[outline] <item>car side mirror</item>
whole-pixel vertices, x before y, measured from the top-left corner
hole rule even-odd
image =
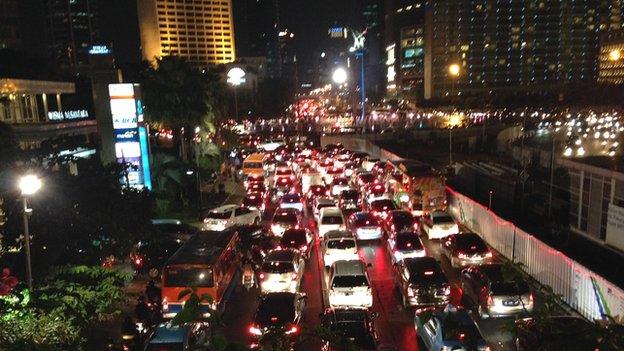
[[[371,264],[370,262],[366,264],[367,269],[368,268],[371,268],[373,266],[372,263]]]

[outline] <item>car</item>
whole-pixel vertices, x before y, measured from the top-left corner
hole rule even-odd
[[[302,218],[301,214],[298,210],[289,208],[287,209],[277,209],[274,214],[271,224],[271,231],[275,237],[281,237],[286,230],[292,228],[299,228],[302,222]]]
[[[369,203],[375,199],[380,198],[382,198],[386,196],[386,189],[384,185],[379,183],[371,183],[365,186],[364,186],[366,197]]]
[[[290,190],[294,188],[295,182],[295,180],[294,175],[292,178],[288,176],[284,176],[282,177],[275,177],[274,184],[273,186],[277,188],[284,188],[288,189],[284,192],[286,193],[290,192]]]
[[[405,232],[419,232],[419,227],[418,223],[416,219],[409,211],[403,210],[394,210],[390,211],[388,217],[385,222],[385,230],[389,236],[394,235],[398,233]]]
[[[420,307],[425,306],[441,306],[445,305],[449,302],[451,290],[450,284],[448,279],[445,275],[437,261],[431,257],[419,257],[417,258],[406,258],[394,264],[394,280],[401,294],[402,302],[405,307],[416,306]]]
[[[293,208],[301,212],[303,212],[304,208],[303,200],[301,196],[299,194],[293,193],[289,193],[291,194],[286,194],[282,196],[279,202],[279,208]]]
[[[182,240],[173,236],[159,236],[151,238],[148,240],[139,241],[132,249],[129,255],[131,266],[135,271],[140,273],[147,272],[150,277],[154,278],[158,276],[167,260],[182,246],[183,242]]]
[[[330,192],[327,186],[318,184],[320,185],[311,185],[306,193],[306,200],[309,206],[313,205],[314,200],[320,197],[326,197],[330,196]]]
[[[347,162],[350,162],[351,156],[351,154],[349,153],[343,153],[336,155],[334,159],[335,160],[334,165],[337,167],[343,168]]]
[[[451,215],[443,211],[433,211],[422,218],[421,225],[421,231],[427,235],[428,239],[441,239],[453,234],[459,234],[459,227]]]
[[[524,318],[515,321],[515,350],[520,351],[543,350],[603,350],[600,346],[600,343],[593,331],[597,328],[592,322],[580,317],[561,315],[547,316],[539,318]],[[615,348],[605,348],[605,350],[622,350],[616,346]]]
[[[321,239],[327,231],[340,229],[344,228],[345,222],[341,210],[337,207],[325,207],[320,209],[317,225],[319,236]]]
[[[399,262],[406,258],[419,257],[426,257],[426,251],[417,233],[415,232],[407,232],[403,231],[392,235],[389,235],[386,244],[388,252],[390,255],[393,263]]]
[[[534,308],[534,298],[527,282],[520,274],[515,274],[510,277],[505,270],[503,264],[488,264],[488,265],[469,267],[462,270],[461,277],[461,284],[463,295],[466,298],[476,307],[478,313],[482,318],[493,317],[511,316],[526,313],[531,313]]]
[[[329,288],[329,303],[331,307],[372,307],[373,303],[373,299],[371,287],[366,268],[363,262],[359,260],[354,260],[344,261],[340,260],[334,262],[330,269],[328,286]]]
[[[365,156],[362,162],[362,167],[366,169],[369,173],[372,170],[376,163],[380,161],[378,158],[374,158],[369,156]]]
[[[279,248],[288,248],[296,250],[300,252],[305,258],[309,258],[312,245],[313,245],[313,238],[312,234],[308,229],[302,228],[296,229],[292,228],[285,231],[279,243]]]
[[[282,292],[278,293],[271,293],[259,296],[259,303],[251,324],[248,330],[254,342],[250,345],[253,349],[259,347],[258,342],[265,334],[279,334],[294,338],[298,336],[300,332],[300,323],[303,317],[306,303],[306,295],[302,293],[297,293]]]
[[[197,348],[197,345],[204,345],[210,341],[210,328],[208,323],[196,322],[198,323],[188,323],[178,326],[174,326],[169,323],[162,323],[156,326],[146,342],[143,350],[146,351],[192,350],[208,350],[209,348],[201,346]]]
[[[340,260],[344,261],[353,260],[359,260],[358,249],[356,241],[353,235],[350,231],[342,230],[331,230],[326,233],[322,240],[321,247],[323,257],[324,265],[327,268],[331,267],[333,263]]]
[[[243,200],[242,205],[247,208],[254,210],[258,210],[261,214],[263,214],[266,208],[266,203],[264,194],[260,193],[248,193]]]
[[[331,184],[330,185],[330,194],[335,197],[339,196],[340,195],[342,191],[350,189],[349,181],[348,178],[344,177],[334,177]]]
[[[264,185],[265,181],[265,179],[264,175],[260,174],[250,174],[244,182],[244,186],[247,191],[251,185],[256,184],[260,184]]]
[[[248,194],[253,193],[266,193],[266,186],[262,183],[252,183],[254,184],[250,184],[246,189],[246,193]]]
[[[294,190],[293,186],[289,184],[286,184],[282,185],[278,184],[278,185],[274,187],[269,190],[269,196],[271,203],[278,203],[282,196],[283,196],[290,193]],[[289,181],[284,178],[284,181],[288,182]]]
[[[391,200],[387,198],[382,198],[371,201],[368,206],[368,210],[374,215],[379,217],[384,220],[387,219],[391,211],[396,210],[395,203]]]
[[[331,167],[327,169],[324,171],[323,176],[324,183],[328,185],[332,184],[334,178],[341,177],[344,175],[344,170],[343,168],[335,167]]]
[[[158,236],[167,236],[186,241],[192,236],[200,232],[200,229],[196,227],[183,222],[177,219],[152,219],[151,221],[152,229],[157,232]]]
[[[355,173],[356,175],[355,182],[354,180],[354,185],[358,188],[362,188],[370,184],[375,182],[377,178],[372,173],[368,172],[361,172],[359,173]]]
[[[320,173],[316,171],[310,171],[301,174],[301,190],[303,194],[307,194],[310,190],[312,186],[323,186],[323,181],[322,177]],[[325,194],[325,192],[322,193]]]
[[[260,223],[261,219],[260,211],[256,209],[252,209],[232,204],[224,205],[211,210],[203,216],[203,229],[210,231],[221,231],[236,225],[247,225]]]
[[[339,206],[343,211],[348,210],[355,210],[360,209],[362,204],[359,192],[355,189],[349,188],[348,190],[343,190],[340,194],[338,201]]]
[[[318,220],[322,208],[331,207],[336,207],[336,203],[334,199],[323,197],[317,197],[313,203],[312,207],[312,211],[314,216],[316,220]]]
[[[374,324],[374,320],[380,315],[376,312],[371,312],[365,308],[327,308],[324,312],[320,314],[321,324],[323,328],[341,336],[345,340],[350,340],[353,346],[360,350],[377,350],[379,346],[378,337]],[[323,349],[328,351],[341,350],[326,342]]]
[[[480,265],[489,263],[493,260],[493,255],[487,245],[481,237],[474,233],[464,233],[460,234],[452,234],[441,240],[440,245],[441,253],[449,259],[451,266],[455,268],[473,265]]]
[[[462,350],[491,351],[477,325],[465,309],[456,307],[452,305],[448,305],[443,311],[437,311],[425,310],[415,314],[414,321],[414,325],[418,336],[427,349],[431,351],[448,350]]]
[[[287,167],[277,167],[275,171],[274,178],[275,185],[276,184],[281,184],[282,180],[282,179],[286,179],[290,181],[291,183],[295,181],[295,177],[294,173],[290,167],[286,166]]]
[[[347,227],[352,231],[357,240],[377,240],[382,238],[383,234],[382,226],[381,222],[379,218],[368,212],[357,212],[352,214],[349,218],[347,223]]]
[[[345,176],[350,179],[353,175],[358,167],[358,164],[354,162],[350,161],[348,162],[347,162],[343,165],[344,171]]]
[[[275,249],[268,252],[258,272],[258,277],[261,293],[278,292],[298,292],[304,274],[305,262],[299,251],[291,249]]]

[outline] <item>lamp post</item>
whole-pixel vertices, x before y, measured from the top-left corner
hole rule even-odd
[[[238,110],[237,91],[237,87],[242,84],[246,81],[245,77],[245,73],[243,69],[239,67],[233,67],[228,71],[227,76],[227,82],[232,85],[234,90],[235,110],[235,120],[239,119],[238,118]]]
[[[32,214],[32,209],[28,209],[28,197],[33,195],[41,188],[42,184],[41,180],[35,175],[29,174],[21,177],[18,184],[21,191],[23,206],[24,239],[25,241],[26,271],[26,278],[28,287],[31,292],[33,288],[32,277],[31,257],[30,248],[30,240],[28,216]]]
[[[340,91],[343,84],[345,84],[348,78],[348,74],[346,70],[342,67],[338,67],[333,71],[332,76],[332,80],[338,87],[336,95],[336,107],[337,111],[340,104]]]
[[[456,63],[453,63],[448,66],[448,72],[451,79],[452,86],[451,87],[451,95],[455,95],[455,81],[460,74],[461,69],[460,65]]]

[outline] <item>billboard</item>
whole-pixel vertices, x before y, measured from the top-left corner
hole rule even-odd
[[[138,84],[126,83],[120,84],[109,84],[108,90],[109,90],[111,114],[113,125],[113,130],[116,161],[128,165],[126,173],[120,181],[127,186],[133,187],[139,189],[146,188],[151,190],[152,186],[149,165],[149,153],[147,129],[143,124],[143,111],[140,93],[140,87]]]

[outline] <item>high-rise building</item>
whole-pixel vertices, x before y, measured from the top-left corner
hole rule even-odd
[[[18,0],[5,0],[0,2],[0,49],[9,48],[15,48],[19,46],[21,42],[19,32],[19,24]]]
[[[426,98],[469,93],[494,93],[502,91],[556,91],[564,85],[571,83],[590,82],[596,78],[599,37],[603,30],[621,28],[623,6],[620,0],[549,1],[533,0],[512,0],[488,2],[477,2],[470,0],[440,0],[427,3],[431,21],[427,26],[426,40],[431,44],[425,54],[430,67],[425,84]],[[458,75],[449,74],[449,67],[452,63],[460,66]]]
[[[624,84],[624,30],[609,31],[601,38],[600,49],[600,53],[598,59],[598,74],[597,79],[598,83],[609,84],[615,84],[620,85]]]
[[[89,65],[89,51],[94,44],[99,44],[101,40],[99,17],[100,1],[96,0],[47,0],[47,20],[49,28],[47,32],[48,42],[52,57],[56,64],[61,68],[67,68],[74,72],[83,66]]]
[[[384,10],[383,1],[379,0],[364,0],[362,6],[362,17],[363,27],[367,30],[365,46],[366,46],[366,53],[365,62],[366,68],[365,85],[368,96],[373,95],[379,98],[385,92],[383,75],[384,61]]]
[[[231,0],[138,0],[139,25],[143,58],[150,61],[164,55],[175,55],[183,57],[200,66],[216,65],[234,61],[236,56],[235,49],[234,27]]]

